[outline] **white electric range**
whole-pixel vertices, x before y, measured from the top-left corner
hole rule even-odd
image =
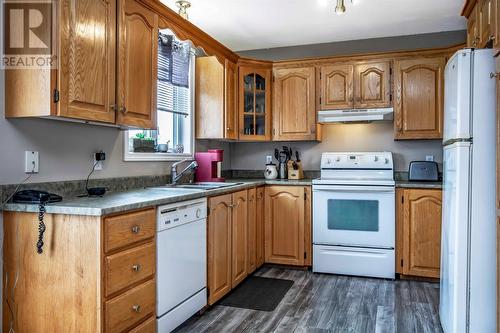
[[[395,279],[395,185],[392,152],[346,152],[344,153],[323,153],[321,160],[321,178],[313,181],[313,272],[388,278]]]

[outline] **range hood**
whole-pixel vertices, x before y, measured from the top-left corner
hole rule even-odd
[[[332,123],[362,122],[383,121],[393,121],[393,107],[389,108],[365,109],[332,110],[318,111],[318,122],[323,124]]]

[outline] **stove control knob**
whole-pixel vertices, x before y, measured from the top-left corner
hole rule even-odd
[[[387,158],[385,158],[385,162],[383,163],[388,164],[389,163],[389,159]]]
[[[373,160],[375,161],[373,162],[377,162],[379,160],[378,156],[374,156]]]
[[[331,162],[331,159],[327,159],[326,162],[326,164],[331,164],[332,160]]]
[[[196,218],[200,218],[201,214],[201,210],[199,207],[196,211]]]
[[[336,159],[337,162],[340,162],[341,160],[340,156],[339,155]]]

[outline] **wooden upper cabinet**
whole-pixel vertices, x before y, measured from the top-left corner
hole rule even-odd
[[[321,110],[344,109],[348,109],[353,107],[353,80],[354,66],[350,64],[341,64],[335,65],[324,66],[320,68],[320,77],[321,87],[320,106]]]
[[[118,103],[117,123],[125,126],[156,129],[157,84],[158,34],[158,15],[140,4],[135,0],[123,0],[119,9],[119,16],[118,32],[119,36],[118,49]]]
[[[270,263],[303,266],[305,254],[304,247],[304,208],[305,204],[304,195],[304,187],[296,186],[268,186],[265,190],[265,262]]]
[[[415,189],[405,190],[404,200],[403,247],[403,274],[410,275],[428,277],[439,278],[440,274],[441,234],[442,198],[442,190]]]
[[[232,261],[232,198],[231,194],[208,198],[208,208],[210,213],[208,217],[208,290],[209,288],[208,303],[211,305],[228,293],[231,289],[232,273],[231,269]]]
[[[238,73],[236,64],[226,59],[225,62],[224,85],[224,102],[225,100],[224,109],[224,139],[238,139],[238,111],[237,102],[238,80]]]
[[[235,64],[227,60],[222,65],[215,56],[209,56],[196,58],[195,83],[195,105],[196,127],[196,139],[238,139],[237,122],[237,107],[236,103],[237,85],[237,69]]]
[[[273,140],[280,141],[307,140],[316,140],[316,120],[315,97],[315,67],[307,67],[305,68],[275,69],[274,73],[274,86],[273,97],[274,101],[273,114]]]
[[[81,1],[71,0],[64,0],[61,7],[60,24],[60,67],[59,74],[60,97],[59,116],[111,123],[115,123],[115,67],[116,51],[115,47],[116,39],[116,0],[105,1],[101,0],[94,1],[86,0]]]
[[[390,84],[391,80],[391,65],[389,61],[383,62],[376,62],[356,64],[354,71],[354,108],[376,108],[389,107],[391,104],[391,88]]]
[[[497,36],[498,4],[498,0],[479,0],[476,5],[477,9],[477,12],[479,43],[478,47],[483,48],[490,46],[497,47],[498,45]]]
[[[476,5],[472,11],[468,19],[467,24],[467,46],[470,47],[474,47],[474,48],[479,46],[480,38],[479,25],[478,6]]]
[[[245,66],[239,66],[238,99],[239,109],[239,139],[243,141],[271,141],[271,135],[271,69],[264,67]]]
[[[434,58],[426,58],[402,60],[395,61],[395,67],[394,90],[395,94],[394,109],[394,113],[395,139],[438,139],[442,138],[444,100],[444,70],[446,62],[445,57],[438,57]]]
[[[231,284],[233,288],[246,278],[248,274],[247,266],[248,250],[248,225],[247,221],[248,215],[248,204],[247,191],[243,190],[232,194],[232,282]]]

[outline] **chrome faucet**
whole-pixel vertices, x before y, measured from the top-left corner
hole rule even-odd
[[[172,164],[171,169],[171,181],[174,186],[176,184],[183,175],[192,170],[194,170],[198,167],[198,163],[194,160],[189,159],[185,159]],[[185,162],[190,162],[188,161],[192,161],[187,167],[180,172],[178,174],[177,170],[177,166]]]

